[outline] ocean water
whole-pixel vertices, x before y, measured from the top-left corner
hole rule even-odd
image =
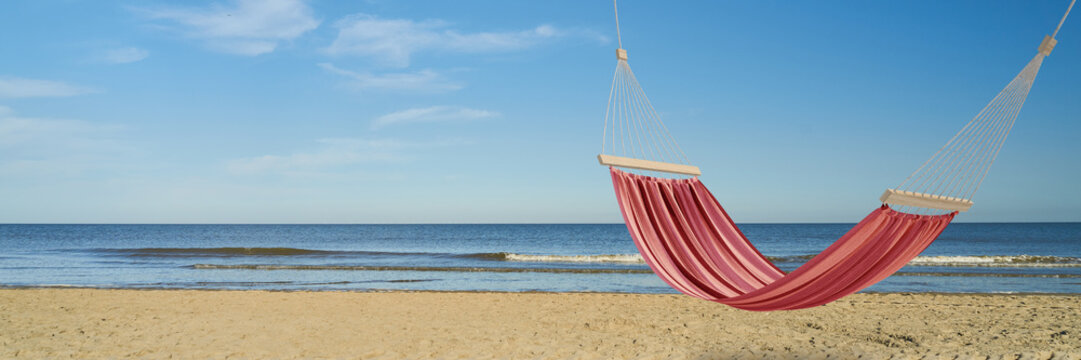
[[[674,293],[643,264],[623,224],[483,225],[34,225],[0,224],[0,287],[64,286],[118,288],[248,289],[340,291],[357,290],[564,291],[650,293]],[[1081,223],[1019,223],[973,224],[953,223],[931,247],[898,273],[865,291],[881,292],[1081,293]],[[784,270],[790,272],[846,232],[853,224],[748,224],[741,227],[754,244]]]

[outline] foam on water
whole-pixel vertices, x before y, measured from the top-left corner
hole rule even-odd
[[[194,264],[190,268],[204,270],[309,270],[332,271],[410,271],[433,272],[477,272],[500,273],[563,273],[586,274],[651,274],[649,269],[608,269],[586,268],[523,268],[501,267],[456,267],[452,266],[446,267],[420,266],[383,266],[319,265],[292,265],[270,264],[251,264],[233,265],[211,264]]]
[[[1073,257],[1021,255],[1007,256],[975,255],[971,256],[918,256],[907,264],[911,266],[966,267],[1081,267],[1081,258]],[[477,257],[516,262],[552,262],[575,263],[611,263],[644,264],[643,258],[637,254],[567,255],[520,254],[512,253],[487,253],[477,254]],[[804,262],[814,257],[814,255],[800,255],[781,257],[767,257],[771,262],[782,263]]]
[[[1081,258],[1057,256],[1041,256],[1025,255],[1003,256],[983,255],[979,256],[918,256],[907,265],[914,266],[938,266],[961,267],[1081,267]]]
[[[652,274],[652,270],[644,269],[613,269],[579,268],[538,267],[522,268],[494,267],[442,267],[420,266],[358,266],[336,265],[295,265],[261,264],[228,265],[212,264],[195,264],[190,267],[199,270],[261,270],[278,271],[282,270],[301,271],[396,271],[419,272],[451,272],[480,273],[548,273],[571,274]],[[1040,274],[975,272],[969,273],[947,272],[898,272],[893,276],[956,277],[993,277],[1016,278],[1081,278],[1081,274],[1060,274],[1056,273]]]
[[[644,264],[643,258],[637,254],[614,254],[592,255],[536,255],[508,253],[502,253],[505,261],[530,262],[557,262],[580,263],[617,263]]]

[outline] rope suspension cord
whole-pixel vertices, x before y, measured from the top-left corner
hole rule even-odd
[[[1051,36],[1053,38],[1055,38],[1065,21],[1076,1],[1077,0],[1072,0],[1060,22]],[[618,32],[618,24],[617,25],[617,34]],[[618,19],[617,18],[617,23],[618,23]]]
[[[619,22],[618,11],[618,7],[617,0],[613,0],[613,3],[615,19],[617,35],[618,48],[622,49],[621,35],[620,31]],[[1061,27],[1061,22],[1060,25]],[[1056,32],[1057,34],[1057,29]]]
[[[608,124],[609,114],[611,110],[611,105],[614,94],[616,88],[615,83],[618,77],[618,72],[620,69],[617,64],[616,72],[613,76],[609,99],[608,98],[608,103],[606,106],[605,120],[603,132],[602,137],[602,146],[601,153],[603,153],[606,148],[608,128]]]
[[[649,142],[645,147],[649,150],[652,157],[667,162],[673,161],[668,159],[664,151],[658,150],[656,135],[649,123],[645,123],[648,119],[641,115],[645,111],[640,99],[636,96],[637,92],[632,92],[632,102],[626,105],[633,110],[632,116],[637,126],[639,138],[639,143],[642,144],[641,137],[641,132],[646,132],[646,137]]]
[[[953,157],[948,166],[939,168],[940,172],[936,178],[937,184],[929,184],[926,189],[935,188],[929,192],[939,194],[958,179],[965,179],[969,176],[961,170],[970,169],[975,165],[972,161],[975,157],[982,155],[989,144],[996,143],[1001,135],[1001,129],[1014,118],[1024,95],[1028,93],[1024,91],[1017,91],[1017,87],[1011,85],[1012,89],[1007,90],[1004,104],[995,108],[980,129],[963,142],[957,150],[952,153]],[[944,193],[949,196],[957,194],[949,193]]]
[[[1033,70],[1028,76],[1023,91],[1020,91],[1013,105],[1008,111],[992,139],[998,140],[984,143],[984,148],[979,149],[980,158],[970,164],[964,175],[957,179],[962,179],[947,192],[952,196],[970,198],[972,193],[965,191],[974,183],[963,181],[972,178],[978,178],[977,184],[983,179],[1009,134],[1023,105],[1026,100],[1039,65],[1035,65]],[[973,192],[978,186],[973,187]]]
[[[662,120],[643,90],[627,61],[627,52],[622,47],[617,1],[613,0],[613,4],[619,48],[616,49],[617,62],[605,116],[605,122],[601,153],[598,157],[600,164],[642,170],[696,176],[700,174],[699,168],[693,166]],[[611,147],[607,144],[611,139]]]
[[[1072,0],[1052,35],[1045,37],[1036,54],[1015,78],[951,139],[910,175],[898,187],[886,191],[881,198],[883,202],[903,207],[904,211],[919,214],[947,213],[953,211],[966,211],[972,204],[972,198],[983,182],[1001,150],[1025,102],[1045,57],[1050,54],[1057,42],[1056,37],[1077,0]]]
[[[630,70],[629,64],[624,61],[628,74],[632,80],[639,100],[649,111],[645,113],[652,115],[651,118],[659,129],[663,132],[664,138],[658,134],[658,138],[670,147],[669,152],[678,153],[679,159],[676,160],[685,163],[690,163],[686,155],[669,131],[664,123],[660,120],[660,116],[652,105],[639,84],[634,74]]]
[[[971,149],[971,144],[977,142],[987,134],[989,129],[1003,118],[1007,108],[1012,108],[1018,97],[1017,88],[1027,76],[1023,76],[1028,71],[1024,71],[1016,78],[985,107],[972,121],[937,153],[929,162],[933,161],[929,169],[923,169],[928,176],[914,179],[924,181],[918,184],[914,181],[904,188],[910,191],[912,187],[923,188],[930,181],[940,179],[943,171],[953,168],[963,150]],[[908,178],[913,179],[918,172]]]

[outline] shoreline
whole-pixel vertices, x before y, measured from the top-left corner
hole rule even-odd
[[[323,358],[640,358],[821,357],[828,356],[876,358],[965,355],[994,357],[1018,354],[1040,359],[1081,356],[1081,295],[1051,294],[859,293],[815,309],[775,312],[750,312],[674,294],[424,291],[296,291],[181,289],[3,288],[0,293],[0,357],[164,357]]]

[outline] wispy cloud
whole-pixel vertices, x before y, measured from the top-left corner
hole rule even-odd
[[[372,128],[376,129],[391,125],[409,123],[436,122],[474,120],[499,116],[498,112],[474,109],[457,106],[434,106],[425,108],[414,108],[390,113],[379,117],[372,121]]]
[[[432,70],[427,69],[414,72],[377,74],[356,72],[339,68],[329,63],[321,63],[317,65],[330,72],[347,78],[346,86],[351,89],[360,91],[369,90],[384,90],[434,93],[452,91],[461,89],[464,85],[448,80],[442,75]]]
[[[16,77],[4,77],[0,76],[0,98],[20,98],[43,97],[65,97],[93,93],[97,92],[97,90],[86,87],[74,85],[58,81],[20,78]]]
[[[346,17],[336,23],[335,27],[339,29],[338,36],[326,50],[329,54],[340,55],[354,55],[374,58],[386,65],[404,67],[409,65],[411,56],[416,52],[431,51],[463,52],[469,53],[511,51],[530,47],[543,40],[567,35],[568,32],[549,25],[543,25],[530,29],[516,31],[467,33],[452,29],[449,23],[437,20],[416,21],[405,19],[383,19],[369,14],[355,14]]]
[[[106,63],[115,64],[123,64],[141,61],[149,56],[149,52],[146,50],[134,47],[125,47],[121,48],[109,49],[102,53],[100,60]]]
[[[44,147],[53,147],[76,148],[88,145],[100,145],[103,135],[112,134],[121,128],[115,125],[101,125],[79,120],[51,119],[23,117],[18,116],[8,107],[0,106],[0,146],[7,147],[29,144],[40,144]]]
[[[101,165],[103,158],[114,158],[116,154],[130,152],[131,148],[118,138],[123,128],[117,125],[99,124],[78,120],[34,118],[18,116],[9,108],[0,106],[0,174],[17,175],[25,175],[34,173],[65,174],[71,175]]]
[[[234,0],[227,4],[215,4],[207,8],[161,8],[136,10],[151,19],[168,21],[180,26],[186,35],[195,38],[203,39],[208,47],[214,50],[227,53],[253,56],[272,52],[284,41],[290,41],[318,27],[321,21],[315,18],[311,9],[303,0]]]
[[[239,159],[228,161],[226,165],[229,171],[238,174],[251,174],[273,172],[289,175],[321,171],[332,168],[365,163],[390,163],[406,161],[412,158],[407,154],[411,150],[465,144],[464,140],[446,140],[426,142],[405,141],[394,139],[327,138],[318,140],[316,149],[285,155],[268,155]]]

